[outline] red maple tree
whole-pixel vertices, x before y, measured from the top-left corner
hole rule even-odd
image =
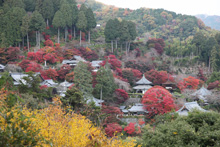
[[[29,65],[31,61],[27,59],[23,59],[25,60],[22,60],[19,64],[19,65],[25,72],[26,69]]]
[[[128,94],[125,90],[121,89],[116,89],[115,92],[116,97],[117,101],[119,104],[122,103],[127,100],[129,96],[128,95]]]
[[[143,95],[142,102],[145,108],[149,113],[149,116],[152,117],[158,114],[163,114],[169,112],[173,109],[175,109],[175,106],[172,94],[167,90],[160,86],[155,86],[151,88]]]
[[[135,123],[129,123],[124,129],[124,131],[130,135],[134,135],[136,130],[135,127]]]
[[[107,127],[105,129],[105,133],[106,131],[107,136],[112,137],[116,135],[121,132],[122,132],[122,127],[117,123],[111,123],[107,124]]]
[[[40,65],[37,63],[33,61],[29,63],[28,66],[25,71],[26,72],[32,71],[33,72],[40,72],[42,69],[41,65]]]
[[[61,66],[63,67],[59,68],[61,69],[57,71],[59,78],[59,79],[64,80],[66,76],[70,71],[71,69],[70,65],[65,64]]]
[[[159,85],[163,83],[167,82],[168,78],[169,78],[170,81],[174,82],[174,78],[169,74],[165,71],[159,71],[152,69],[151,70],[146,72],[145,75],[146,78],[154,84],[157,85]]]
[[[49,70],[42,70],[41,73],[42,77],[46,80],[46,79],[50,79],[57,80],[58,75],[56,70],[51,68],[47,69]]]

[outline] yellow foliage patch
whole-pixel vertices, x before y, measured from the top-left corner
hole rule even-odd
[[[40,110],[30,110],[23,107],[22,114],[30,118],[32,125],[27,129],[33,129],[40,130],[39,135],[43,136],[47,141],[51,142],[51,144],[44,142],[40,142],[39,146],[43,146],[45,147],[49,146],[62,147],[94,147],[92,146],[99,147],[132,147],[136,145],[132,139],[126,142],[117,138],[108,139],[104,133],[103,133],[101,128],[96,127],[87,119],[83,116],[74,113],[70,111],[66,112],[61,107],[59,98],[54,98],[54,105],[51,105],[47,108]],[[21,113],[18,113],[18,106],[11,109],[15,117],[11,119],[12,122],[16,122],[18,127],[20,122],[19,122],[18,118]],[[7,127],[7,123],[4,121],[4,117],[0,116],[0,122],[1,120],[0,128],[3,129]],[[4,100],[5,95],[1,91],[0,96],[0,101]]]

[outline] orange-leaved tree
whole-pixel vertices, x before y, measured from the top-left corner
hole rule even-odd
[[[178,83],[178,86],[181,91],[183,91],[185,89],[197,89],[200,83],[200,80],[195,78],[195,77],[190,76],[186,78],[185,78],[181,81]]]

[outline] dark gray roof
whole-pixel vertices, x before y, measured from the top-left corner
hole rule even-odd
[[[213,93],[207,89],[203,87],[201,88],[192,94],[193,96],[197,96],[198,98],[202,100],[207,101],[206,98],[206,96],[210,95]]]
[[[52,79],[48,79],[40,83],[40,85],[47,85],[49,87],[55,87],[59,84],[57,83],[55,83]]]
[[[129,109],[127,110],[130,112],[147,112],[144,108],[143,104],[139,103],[136,104]]]
[[[135,83],[138,85],[152,85],[152,82],[151,82],[145,78],[144,73],[143,76],[140,80]]]
[[[189,111],[190,112],[191,112],[196,109],[197,110],[204,112],[206,112],[208,111],[200,107],[196,101],[194,102],[188,102],[184,104],[184,106],[177,111],[176,112],[180,115],[182,115],[187,116]]]

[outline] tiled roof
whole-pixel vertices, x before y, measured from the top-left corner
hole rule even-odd
[[[135,83],[138,85],[151,85],[153,83],[151,82],[145,78],[144,73],[143,76],[138,82]]]

